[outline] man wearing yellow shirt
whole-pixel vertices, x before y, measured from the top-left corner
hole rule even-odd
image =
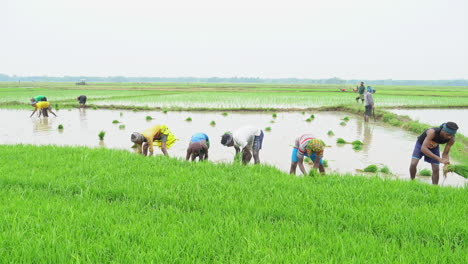
[[[31,105],[35,108],[30,117],[32,117],[37,110],[39,110],[39,118],[44,110],[45,111],[44,115],[44,117],[46,113],[47,115],[47,111],[51,113],[55,116],[57,116],[51,109],[50,103],[46,101],[38,101],[40,102],[35,102]]]
[[[167,149],[173,146],[173,145],[177,139],[172,133],[166,125],[157,125],[147,129],[141,133],[136,132],[132,133],[131,137],[131,141],[137,145],[137,149],[138,153],[147,156],[149,151],[149,155],[153,155],[154,149],[154,143],[160,148],[164,155],[168,155]]]

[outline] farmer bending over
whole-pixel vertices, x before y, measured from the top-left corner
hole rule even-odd
[[[191,138],[190,144],[189,145],[187,149],[186,158],[186,160],[189,160],[190,156],[192,161],[193,161],[198,157],[199,157],[199,161],[206,160],[208,159],[209,139],[209,137],[204,133],[195,133]]]
[[[262,147],[263,137],[264,139],[264,134],[262,130],[258,128],[250,126],[246,126],[238,129],[232,133],[225,133],[222,137],[221,144],[228,147],[234,146],[237,155],[242,148],[242,163],[245,165],[251,161],[253,151],[254,163],[257,164],[260,162],[259,156],[259,152]]]
[[[303,163],[304,156],[309,157],[314,163],[313,169],[319,169],[320,173],[325,173],[325,170],[323,166],[323,154],[325,145],[323,141],[316,139],[313,135],[309,134],[305,134],[296,138],[294,147],[292,151],[291,162],[290,174],[296,174],[296,168],[298,164],[301,171],[304,175],[307,175]]]
[[[358,90],[359,95],[356,98],[356,100],[357,104],[360,98],[363,104],[364,102],[364,93],[366,89],[364,85],[364,82],[361,82],[359,87]]]
[[[147,129],[141,133],[136,132],[132,133],[131,137],[131,141],[137,145],[137,152],[146,156],[148,155],[148,148],[149,150],[149,155],[153,155],[154,149],[154,142],[160,148],[164,155],[168,155],[167,149],[173,146],[173,145],[177,139],[172,133],[166,125],[157,125]]]
[[[458,126],[455,122],[447,122],[438,127],[429,128],[422,133],[418,138],[413,151],[410,167],[410,175],[411,179],[414,179],[416,174],[418,161],[424,156],[424,161],[430,163],[432,167],[432,184],[438,184],[439,178],[439,163],[450,164],[449,157],[449,152],[455,141],[455,136]],[[439,144],[446,144],[441,159],[440,156]]]
[[[87,97],[84,95],[80,95],[80,96],[76,98],[79,102],[79,108],[84,108],[86,103]]]
[[[51,113],[55,116],[57,116],[52,110],[49,102],[43,101],[39,101],[41,102],[35,102],[31,105],[35,108],[34,110],[30,116],[31,118],[38,109],[39,111],[39,118],[44,110],[45,113],[44,114],[45,117],[47,113],[47,111]]]

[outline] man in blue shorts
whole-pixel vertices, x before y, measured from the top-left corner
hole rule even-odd
[[[229,132],[222,135],[221,144],[227,147],[233,146],[236,151],[236,156],[242,149],[242,163],[245,165],[249,163],[251,159],[253,154],[254,159],[254,163],[256,164],[260,163],[259,154],[260,149],[261,151],[264,134],[262,130],[256,127],[250,126],[246,126],[238,129],[232,133]]]
[[[429,128],[422,133],[418,138],[414,148],[410,168],[410,175],[411,179],[414,179],[416,174],[418,161],[424,156],[424,161],[430,163],[432,168],[432,183],[437,185],[439,180],[439,163],[450,164],[449,157],[449,152],[455,141],[455,136],[458,126],[455,122],[447,122],[438,127]],[[439,144],[446,144],[441,158],[440,155]]]
[[[187,161],[191,158],[192,162],[193,161],[198,157],[200,161],[209,159],[208,158],[208,151],[210,143],[209,141],[209,137],[204,133],[195,133],[191,138],[191,140],[187,149],[186,158]]]
[[[324,142],[316,138],[310,134],[305,134],[296,138],[294,147],[292,152],[290,174],[296,174],[296,169],[298,164],[301,171],[304,175],[307,175],[303,163],[304,156],[310,157],[314,164],[313,169],[319,169],[320,173],[324,174],[325,170],[323,164],[323,154],[325,145]]]

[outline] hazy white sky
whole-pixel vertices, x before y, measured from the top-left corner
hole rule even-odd
[[[51,76],[76,75],[108,76],[112,75],[170,77],[184,76],[203,77],[230,77],[235,76],[277,78],[291,77],[306,78],[325,78],[332,77],[364,79],[437,79],[468,78],[468,0],[211,0],[0,0],[0,73],[22,75],[47,75]]]

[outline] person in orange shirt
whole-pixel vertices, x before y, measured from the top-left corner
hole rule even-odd
[[[154,142],[160,148],[164,155],[168,155],[167,149],[173,146],[173,145],[177,139],[172,133],[166,125],[157,125],[147,129],[141,133],[136,132],[132,133],[131,137],[131,141],[137,145],[137,152],[146,156],[148,155],[148,149],[149,151],[149,155],[153,155],[154,149]]]
[[[52,110],[49,102],[45,101],[38,101],[40,102],[35,102],[31,105],[35,108],[34,110],[30,116],[31,118],[38,109],[39,111],[39,118],[41,115],[43,110],[51,113],[55,116],[57,116]]]

